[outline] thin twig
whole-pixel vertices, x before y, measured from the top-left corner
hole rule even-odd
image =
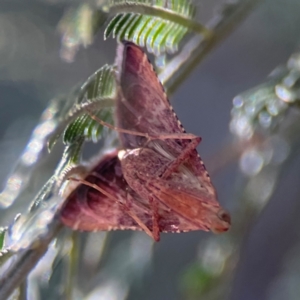
[[[65,296],[66,300],[71,300],[73,299],[74,287],[76,286],[77,282],[78,267],[79,251],[79,233],[75,231],[73,231],[71,236],[72,242],[72,247],[70,253],[68,264],[67,276],[66,281]]]
[[[205,39],[200,36],[195,36],[185,45],[180,53],[170,61],[164,69],[159,75],[160,80],[167,88],[168,94],[172,94],[186,78],[213,48],[217,45],[239,25],[239,24],[252,10],[261,0],[242,0],[234,5],[229,13],[224,13],[224,15],[215,17],[209,26],[213,30],[214,34]],[[174,74],[179,70],[177,78],[169,82],[174,78]]]

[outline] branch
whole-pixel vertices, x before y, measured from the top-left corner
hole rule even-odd
[[[5,271],[0,274],[0,299],[7,299],[10,295],[17,287],[21,285],[24,280],[46,252],[49,244],[52,240],[57,234],[62,227],[58,217],[59,212],[59,208],[50,223],[48,224],[46,232],[44,235],[35,237],[31,242],[30,246],[25,249],[20,251],[10,259],[11,263]]]
[[[171,60],[159,75],[159,79],[167,88],[168,94],[174,93],[177,88],[194,69],[215,46],[216,46],[240,24],[244,19],[261,0],[241,0],[236,4],[232,4],[229,10],[228,5],[224,8],[228,8],[220,15],[215,17],[208,26],[208,27],[213,29],[214,34],[205,39],[204,37],[196,36],[187,43],[179,54]],[[171,79],[180,69],[180,72],[176,79],[170,83]]]

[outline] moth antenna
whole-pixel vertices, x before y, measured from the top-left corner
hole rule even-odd
[[[103,194],[109,198],[114,201],[117,201],[111,194],[106,191],[95,184],[88,182],[87,180],[75,178],[74,177],[70,177],[68,178],[67,179],[67,180],[71,180],[73,181],[82,183],[82,184],[90,187],[94,189],[95,189]]]
[[[150,140],[154,140],[177,139],[186,139],[190,140],[193,139],[198,138],[196,135],[192,134],[185,133],[179,134],[175,133],[156,135],[150,135],[147,133],[143,133],[131,130],[128,130],[117,127],[110,124],[102,120],[88,111],[89,116],[94,120],[101,124],[102,125],[107,127],[113,130],[115,130],[122,133],[128,134],[145,137],[150,141]]]
[[[90,112],[88,112],[89,116],[94,120],[102,125],[111,129],[119,132],[133,135],[142,136],[148,138],[150,138],[148,133],[143,133],[135,131],[129,130],[124,129],[116,127],[102,120],[101,119],[94,115]]]

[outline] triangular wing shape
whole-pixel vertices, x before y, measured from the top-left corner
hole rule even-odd
[[[97,190],[83,184],[79,185],[71,194],[68,198],[61,214],[61,220],[63,224],[75,230],[88,231],[130,230],[143,230],[130,216],[123,208],[122,206],[126,201],[128,193],[130,193],[130,211],[135,215],[151,230],[152,228],[152,212],[148,202],[142,199],[133,191],[130,188],[124,179],[120,163],[117,156],[117,151],[104,155],[97,165],[85,179],[88,182],[95,184],[108,193],[113,197],[108,197]],[[160,205],[159,212],[160,215],[159,226],[161,232],[178,232],[194,230],[199,230],[199,228],[187,220],[175,214],[165,207]],[[115,198],[115,202],[112,198]]]

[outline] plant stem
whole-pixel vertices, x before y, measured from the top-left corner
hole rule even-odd
[[[49,244],[59,231],[62,227],[57,215],[48,226],[47,233],[43,236],[39,236],[34,239],[31,244],[28,248],[20,251],[10,259],[11,263],[5,271],[0,274],[0,299],[7,299],[14,290],[16,288],[21,285],[24,280],[46,252]]]
[[[195,36],[185,45],[180,53],[170,61],[164,69],[159,75],[159,79],[167,88],[168,94],[173,94],[178,87],[190,74],[195,68],[213,48],[217,45],[229,34],[234,30],[237,26],[252,10],[261,0],[242,0],[237,3],[232,5],[231,9],[226,11],[221,15],[217,16],[211,20],[211,25],[208,26],[213,30],[214,34],[206,38],[206,39],[200,36]],[[180,70],[180,71],[177,77],[170,83],[172,77],[174,77],[174,73]]]
[[[72,245],[70,255],[68,258],[68,266],[66,282],[65,294],[66,300],[72,300],[73,298],[74,286],[76,286],[77,282],[78,267],[79,251],[79,246],[80,248],[79,241],[79,233],[74,231],[73,231],[71,235]]]
[[[27,294],[28,292],[28,278],[25,278],[19,288],[19,295],[18,300],[28,300]]]

